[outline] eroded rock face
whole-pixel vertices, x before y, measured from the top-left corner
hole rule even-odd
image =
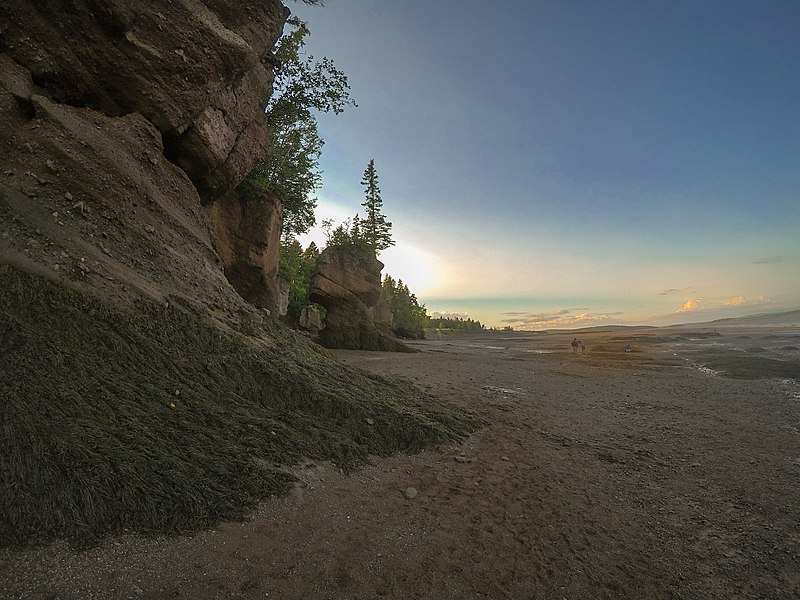
[[[272,49],[288,12],[278,0],[175,0],[168,2],[105,0],[6,0],[0,3],[0,262],[125,303],[142,296],[209,314],[225,323],[238,323],[241,302],[224,277],[229,274],[242,295],[260,306],[273,307],[280,224],[280,209],[267,200],[257,206],[240,203],[234,188],[267,150],[263,106],[272,91]]]
[[[361,256],[346,248],[331,247],[324,250],[318,258],[311,282],[310,300],[324,306],[327,311],[325,328],[320,335],[320,342],[327,347],[369,350],[404,351],[414,351],[398,341],[380,332],[374,324],[372,308],[380,298],[382,263],[373,256]]]
[[[385,301],[381,299],[371,308],[371,312],[373,323],[380,332],[386,335],[395,335],[392,328],[393,318],[393,312],[390,305]]]
[[[93,110],[59,104],[37,94],[17,96],[10,92],[5,77],[0,76],[0,145],[3,149],[0,163],[0,261],[37,274],[126,303],[142,296],[161,302],[178,301],[204,311],[208,305],[227,311],[232,305],[230,288],[212,243],[207,222],[194,186],[180,169],[163,158],[160,135],[150,122],[137,113],[111,119]]]
[[[240,295],[254,305],[277,312],[279,308],[278,261],[282,211],[282,203],[277,199],[268,195],[258,198],[239,194],[236,189],[222,198],[206,207],[217,249],[223,262],[226,276]]]
[[[149,120],[163,135],[169,158],[185,170],[197,188],[204,202],[211,202],[231,191],[268,150],[264,105],[271,92],[274,58],[270,50],[279,36],[288,12],[278,0],[234,0],[224,1],[177,0],[167,3],[144,0],[85,0],[76,2],[41,0],[8,0],[0,4],[0,46],[13,60],[30,71],[33,81],[55,102],[91,108],[111,118],[137,112]]]
[[[380,296],[382,263],[373,256],[360,256],[346,248],[332,247],[325,249],[319,256],[312,278],[312,296],[322,299],[319,303],[326,307],[339,305],[349,307],[371,321],[370,307],[376,304]]]
[[[197,116],[186,130],[177,135],[170,131],[166,136],[168,156],[184,169],[195,184],[204,202],[210,202],[230,192],[252,169],[266,155],[270,142],[266,126],[266,117],[263,108],[272,85],[272,67],[257,62],[239,81],[227,87]]]

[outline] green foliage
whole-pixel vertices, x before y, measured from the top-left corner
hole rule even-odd
[[[381,299],[389,305],[393,312],[392,328],[397,332],[414,333],[421,336],[426,323],[427,317],[425,305],[420,305],[416,297],[400,279],[396,281],[387,274],[382,282]]]
[[[302,309],[309,304],[309,297],[311,276],[319,255],[319,250],[313,242],[304,250],[299,242],[293,238],[285,238],[281,243],[279,263],[280,274],[289,284],[289,298],[287,316],[295,322],[299,320]]]
[[[360,231],[363,238],[375,249],[376,254],[395,244],[390,234],[392,223],[387,221],[385,215],[382,214],[382,202],[378,182],[378,178],[373,159],[370,159],[361,182],[365,191],[365,201],[361,204],[365,209],[366,214],[360,225]]]
[[[251,198],[266,194],[275,195],[282,201],[284,209],[283,235],[302,234],[315,225],[314,210],[317,200],[311,196],[321,183],[319,160],[324,142],[319,135],[315,112],[341,113],[348,105],[355,106],[355,102],[351,99],[346,75],[334,66],[333,61],[325,57],[317,61],[310,55],[303,57],[301,52],[309,31],[305,24],[295,18],[288,21],[292,30],[281,38],[275,48],[275,54],[281,65],[275,76],[274,91],[265,108],[273,144],[271,154],[258,164],[238,188]]]
[[[336,67],[331,59],[324,57],[317,63],[311,54],[301,58],[301,51],[310,32],[304,23],[296,19],[289,19],[288,24],[295,29],[282,37],[276,46],[275,55],[282,65],[274,77],[273,94],[266,106],[266,110],[271,120],[289,118],[293,121],[298,115],[312,111],[341,113],[349,106],[357,106],[349,94],[349,85],[346,75]]]
[[[365,185],[366,199],[362,205],[366,210],[366,216],[362,219],[359,214],[335,227],[332,220],[324,220],[322,227],[327,239],[327,246],[332,247],[346,248],[359,255],[376,256],[381,251],[394,244],[390,234],[391,224],[381,212],[382,202],[378,185],[378,180],[374,165],[374,160],[370,160],[361,183]]]
[[[333,221],[329,219],[323,221],[322,228],[326,236],[326,243],[327,247],[334,247],[346,249],[355,255],[364,258],[375,257],[375,250],[364,237],[362,233],[362,222],[357,214],[353,219],[349,219],[337,226],[333,228]]]
[[[464,319],[460,318],[446,318],[442,317],[432,318],[427,319],[426,327],[430,327],[441,330],[451,330],[467,332],[476,332],[485,329],[484,325],[479,321],[468,318]]]

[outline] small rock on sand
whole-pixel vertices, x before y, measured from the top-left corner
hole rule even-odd
[[[405,493],[406,498],[411,499],[415,498],[417,495],[417,490],[413,487],[407,487],[405,490],[404,495]]]

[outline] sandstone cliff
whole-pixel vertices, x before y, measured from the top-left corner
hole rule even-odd
[[[0,6],[3,104],[6,125],[1,132],[3,187],[9,190],[9,209],[24,225],[26,210],[38,209],[61,216],[49,220],[57,227],[49,234],[27,236],[25,244],[49,247],[70,257],[59,265],[59,277],[72,272],[81,257],[80,281],[92,280],[90,287],[114,288],[121,281],[147,295],[176,294],[195,304],[225,287],[220,266],[242,296],[260,306],[274,308],[281,206],[273,199],[247,204],[239,199],[235,187],[269,149],[263,105],[270,94],[274,61],[271,52],[288,12],[278,0],[203,3],[195,0],[166,3],[107,0],[55,4],[39,0],[31,2],[5,2]],[[26,257],[53,270],[58,261],[46,259],[29,246]],[[165,269],[172,274],[166,290],[158,279]],[[19,254],[22,249],[15,243],[5,251]],[[211,280],[199,291],[197,280]]]

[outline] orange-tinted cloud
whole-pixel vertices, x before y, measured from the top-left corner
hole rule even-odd
[[[701,300],[688,299],[684,304],[683,307],[675,312],[682,313],[692,312],[700,310],[700,304]]]

